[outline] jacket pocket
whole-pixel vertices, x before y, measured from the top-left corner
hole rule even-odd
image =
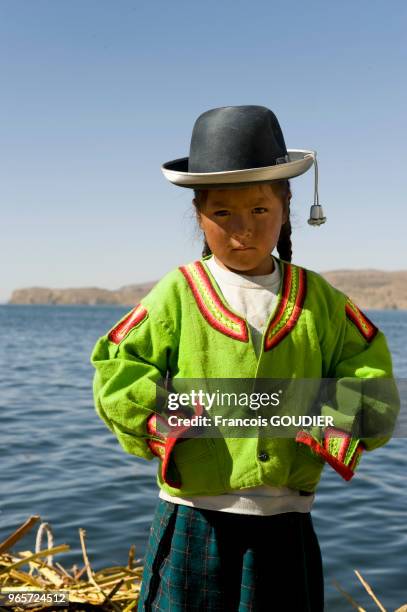
[[[291,468],[288,481],[288,486],[295,489],[309,491],[315,491],[316,488],[321,476],[325,461],[315,453],[307,446],[298,442],[296,452]]]
[[[180,466],[186,463],[194,462],[212,453],[214,448],[209,444],[210,440],[206,438],[195,437],[195,438],[188,439],[177,443],[174,448],[173,455],[176,464]]]
[[[327,462],[322,457],[311,448],[310,447],[306,445],[301,443],[296,443],[298,444],[297,451],[297,455],[301,455],[305,458],[308,458],[313,460],[318,464],[322,465],[322,466]]]
[[[174,459],[180,474],[181,482],[181,487],[178,489],[171,488],[168,492],[179,496],[220,494],[225,491],[221,470],[218,464],[216,451],[214,441],[208,438],[192,438],[176,445],[174,451]]]

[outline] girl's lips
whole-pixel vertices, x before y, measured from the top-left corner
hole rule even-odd
[[[232,249],[233,250],[242,251],[247,250],[251,250],[255,247],[237,247]]]

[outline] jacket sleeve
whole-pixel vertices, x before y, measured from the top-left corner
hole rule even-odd
[[[381,446],[390,440],[394,429],[400,406],[399,395],[393,375],[392,357],[385,336],[351,300],[346,296],[344,317],[342,308],[342,325],[333,326],[333,342],[331,374],[335,387],[335,397],[332,405],[322,405],[322,415],[333,415],[336,427],[359,436],[365,450],[372,450]]]
[[[162,387],[156,385],[159,380],[165,379],[168,367],[169,354],[173,349],[173,341],[170,331],[164,322],[152,317],[149,309],[140,303],[114,327],[110,332],[99,339],[92,352],[91,361],[96,370],[93,385],[93,389],[96,412],[116,436],[123,449],[127,452],[149,460],[155,456],[148,443],[153,437],[147,429],[147,420],[157,409],[157,395]]]
[[[316,428],[309,432],[300,432],[296,440],[307,444],[347,480],[352,477],[361,457],[362,451],[378,448],[390,440],[394,429],[400,406],[400,399],[393,375],[392,360],[385,336],[351,300],[348,296],[343,295],[343,301],[332,318],[326,346],[322,348],[330,358],[328,381],[323,381],[325,400],[321,404],[321,416],[332,417],[333,425],[320,430]]]

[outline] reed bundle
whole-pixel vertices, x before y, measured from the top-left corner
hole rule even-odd
[[[85,543],[86,531],[79,528],[79,534],[83,558],[83,566],[79,568],[75,565],[69,570],[53,560],[54,555],[70,550],[69,544],[54,546],[52,530],[48,523],[41,523],[37,532],[35,552],[27,551],[11,552],[11,548],[41,519],[37,514],[30,517],[4,541],[0,545],[0,594],[12,591],[16,594],[35,592],[46,594],[68,592],[69,611],[99,610],[128,612],[136,609],[141,585],[142,567],[139,560],[134,559],[135,549],[134,544],[130,547],[127,566],[114,566],[95,572],[90,565]],[[0,606],[0,610],[23,612],[29,610],[33,612],[49,610],[53,612],[66,609],[64,605],[58,607],[53,603],[36,603],[29,606],[16,604],[13,608]],[[47,534],[47,548],[41,549],[43,533]]]

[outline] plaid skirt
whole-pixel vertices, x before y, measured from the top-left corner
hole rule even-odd
[[[213,611],[232,612],[254,611],[259,612],[283,612],[292,610],[296,612],[323,612],[324,591],[321,553],[317,537],[314,531],[310,513],[293,512],[270,516],[243,515],[202,509],[176,504],[160,499],[153,520],[145,556],[138,612],[152,611],[173,612]]]

